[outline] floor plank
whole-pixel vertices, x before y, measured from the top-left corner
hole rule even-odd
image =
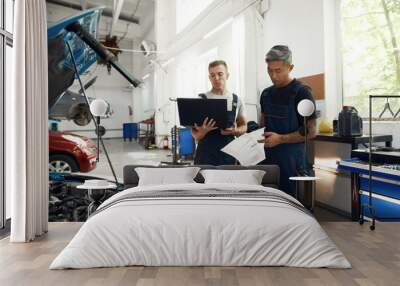
[[[400,223],[378,223],[376,231],[372,232],[368,229],[368,224],[361,226],[354,222],[346,222],[342,221],[334,222],[324,221],[320,223],[330,237],[344,253],[352,264],[353,268],[348,270],[338,269],[315,269],[280,267],[128,267],[76,270],[64,270],[50,271],[48,267],[57,254],[63,249],[80,227],[82,223],[50,223],[49,233],[29,244],[19,243],[9,243],[8,238],[0,240],[0,285],[4,286],[31,285],[82,285],[86,286],[95,285],[176,286],[186,285],[203,286],[223,285],[232,286],[303,285],[307,286],[322,285],[371,286],[369,285],[383,286],[399,285],[398,274],[400,270]]]

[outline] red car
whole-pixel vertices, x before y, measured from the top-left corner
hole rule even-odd
[[[97,148],[95,142],[86,137],[66,132],[49,131],[49,172],[88,172],[96,168],[96,164]]]

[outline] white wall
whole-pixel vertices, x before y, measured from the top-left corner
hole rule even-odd
[[[134,74],[140,75],[140,78],[142,78],[143,84],[138,88],[133,89],[132,95],[133,109],[133,122],[139,122],[146,119],[153,117],[155,111],[154,100],[154,77],[153,68],[149,61],[150,58],[145,58],[142,54],[132,58],[133,64],[133,70]],[[140,49],[140,41],[133,41],[133,49],[138,50]],[[146,37],[147,40],[154,41],[153,37],[154,35],[153,28],[149,33],[148,37]]]
[[[304,0],[300,1],[286,0],[271,0],[270,9],[266,14],[264,26],[264,45],[266,51],[275,44],[284,44],[289,46],[293,53],[293,62],[295,67],[292,73],[293,77],[302,77],[322,73],[324,72],[324,54],[323,31],[323,1],[319,0]]]
[[[264,49],[266,53],[273,45],[280,44],[288,45],[292,51],[294,68],[292,76],[297,78],[302,77],[325,73],[324,33],[324,18],[323,13],[324,9],[323,4],[324,1],[318,0],[305,0],[301,1],[283,0],[270,0],[269,9],[265,15],[264,30]],[[322,116],[326,116],[324,99],[317,101],[317,109],[321,111]],[[266,76],[263,86],[272,84],[270,79]]]

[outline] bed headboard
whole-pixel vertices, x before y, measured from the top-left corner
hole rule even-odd
[[[239,170],[254,169],[267,171],[263,178],[262,183],[263,186],[271,187],[279,189],[280,173],[279,166],[275,165],[259,165],[246,167],[237,165],[224,165],[220,166],[204,165],[193,165],[199,167],[203,170],[206,169],[214,169],[235,170]],[[186,166],[181,166],[165,165],[161,166],[139,165],[125,165],[123,171],[123,177],[125,188],[129,188],[134,187],[138,185],[139,178],[134,168],[140,167],[157,168],[181,168]],[[194,180],[199,183],[204,183],[204,179],[200,173],[198,173]]]

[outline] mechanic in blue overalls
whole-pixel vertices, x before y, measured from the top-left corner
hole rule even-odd
[[[206,118],[201,125],[195,125],[192,129],[192,136],[197,142],[197,147],[194,160],[194,163],[200,165],[233,165],[237,162],[233,157],[220,150],[237,137],[247,132],[247,122],[245,116],[244,105],[241,99],[236,95],[226,89],[226,82],[229,77],[228,67],[225,61],[218,60],[210,63],[208,68],[209,74],[209,78],[212,88],[208,93],[198,95],[202,98],[213,99],[227,99],[228,121],[232,127],[225,129],[218,129],[215,122],[212,118]]]
[[[293,69],[292,58],[292,54],[288,46],[278,45],[272,48],[266,55],[266,60],[269,76],[273,84],[262,92],[260,100],[261,110],[260,122],[259,123],[260,127],[265,127],[264,140],[266,156],[266,160],[261,164],[277,164],[280,168],[280,188],[287,193],[293,196],[295,195],[295,182],[289,180],[289,177],[310,174],[312,169],[309,163],[304,161],[304,144],[306,132],[308,139],[315,137],[316,133],[316,118],[315,111],[308,119],[306,131],[305,131],[303,117],[298,113],[297,108],[298,103],[304,99],[309,99],[315,103],[312,94],[311,88],[295,79],[291,78],[290,73]]]

